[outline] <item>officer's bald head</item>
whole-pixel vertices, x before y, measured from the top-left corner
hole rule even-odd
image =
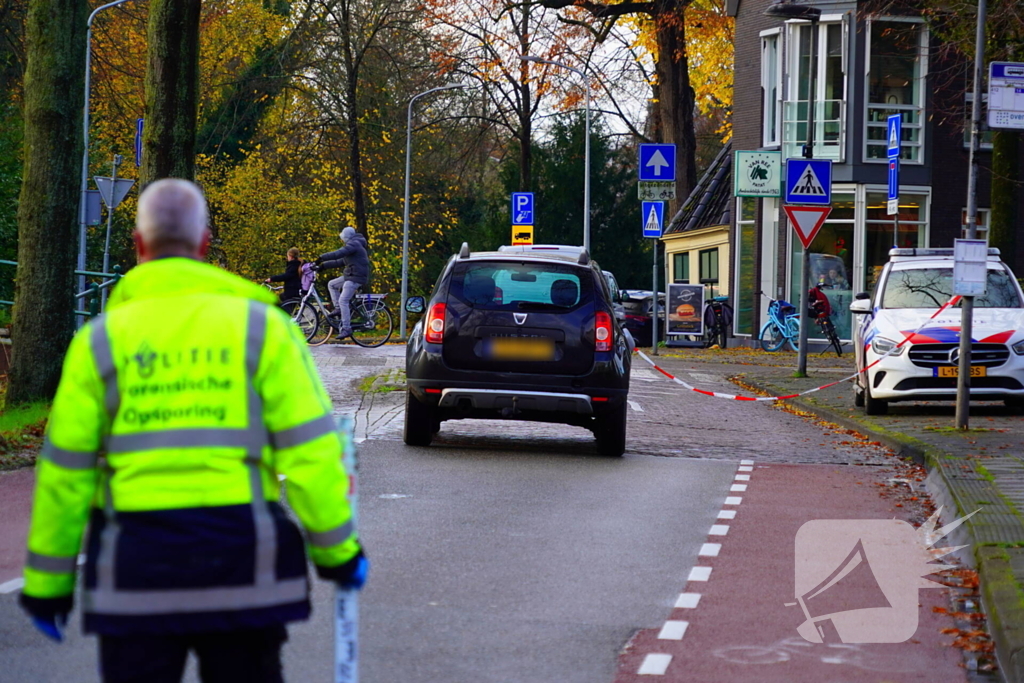
[[[197,185],[187,180],[167,178],[151,183],[142,193],[139,200],[136,224],[136,240],[140,261],[166,256],[184,256],[200,258],[204,255],[208,240],[207,223],[208,217],[206,201]]]

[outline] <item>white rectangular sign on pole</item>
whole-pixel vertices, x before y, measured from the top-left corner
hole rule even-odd
[[[955,239],[954,244],[954,251],[953,294],[965,296],[985,296],[987,289],[987,257],[988,245],[984,239]]]
[[[989,68],[988,109],[988,123],[990,128],[1015,129],[1024,129],[1024,63],[992,62]]]

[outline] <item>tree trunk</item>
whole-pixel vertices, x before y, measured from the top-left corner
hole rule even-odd
[[[342,35],[346,77],[346,96],[348,104],[347,109],[346,133],[349,141],[349,168],[353,197],[353,205],[355,216],[355,229],[369,239],[364,183],[361,165],[361,155],[359,126],[360,112],[358,101],[359,68],[354,57],[353,30],[350,2],[341,2],[342,18]]]
[[[989,237],[990,245],[999,248],[1003,259],[1016,273],[1016,240],[1015,235],[1017,227],[1018,187],[1020,180],[1019,166],[1020,136],[1018,132],[1007,130],[998,130],[993,134],[990,232]]]
[[[27,59],[24,83],[25,154],[18,214],[19,244],[17,278],[12,336],[13,354],[7,397],[8,404],[53,398],[59,381],[63,357],[74,331],[74,271],[77,255],[80,163],[82,152],[82,120],[86,24],[89,8],[86,0],[32,0],[26,21]]]
[[[145,119],[141,176],[142,186],[159,179],[169,177],[194,179],[199,73],[199,26],[201,0],[152,0],[149,9],[148,32],[148,56],[145,80]]]
[[[685,46],[685,32],[683,10],[664,11],[655,17],[658,57],[656,65],[660,114],[659,119],[662,142],[676,144],[676,171],[677,201],[670,203],[670,216],[674,214],[695,186],[697,181],[695,163],[696,143],[694,129],[695,104],[694,93],[689,81],[688,62]]]

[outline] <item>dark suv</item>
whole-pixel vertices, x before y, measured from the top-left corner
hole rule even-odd
[[[621,457],[625,443],[631,350],[613,313],[612,296],[599,266],[584,251],[577,255],[492,252],[471,253],[465,243],[459,253],[448,261],[427,302],[421,297],[409,297],[407,310],[426,313],[413,330],[407,346],[407,391],[404,440],[409,445],[428,446],[443,420],[470,418],[529,420],[584,426],[595,433],[601,453]]]

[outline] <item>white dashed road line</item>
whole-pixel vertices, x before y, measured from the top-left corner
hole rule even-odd
[[[718,512],[718,519],[722,519],[729,520],[734,519],[736,515],[736,510],[723,510]]]
[[[666,621],[658,636],[658,639],[665,640],[682,640],[688,626],[688,622],[684,621],[678,621],[670,620]]]
[[[638,675],[664,675],[673,657],[667,654],[647,654],[638,671]]]
[[[687,581],[702,582],[707,582],[710,577],[712,569],[711,567],[696,566],[692,568]]]
[[[632,400],[626,399],[631,409],[637,412],[645,412],[642,406],[637,402]]]
[[[705,543],[697,555],[704,557],[717,557],[721,548],[721,544],[715,543]]]
[[[675,604],[675,608],[688,609],[692,609],[696,608],[699,602],[701,595],[697,593],[681,593],[678,598]]]
[[[20,577],[19,578],[13,579],[4,583],[0,584],[0,594],[8,594],[20,590],[24,585],[24,579]]]

